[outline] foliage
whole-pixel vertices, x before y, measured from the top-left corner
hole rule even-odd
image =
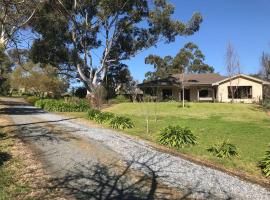
[[[198,144],[197,143],[196,138],[192,133],[191,130],[187,128],[188,127],[183,128],[178,125],[177,126],[173,126],[169,125],[169,126],[163,129],[160,134],[159,138],[159,142],[160,144],[179,149],[185,146]]]
[[[267,99],[263,101],[262,104],[263,108],[268,109],[270,109],[270,98],[269,100]]]
[[[198,31],[203,18],[199,13],[195,13],[187,23],[172,19],[175,7],[165,0],[148,1],[144,0],[121,1],[117,0],[86,1],[78,0],[69,2],[67,1],[56,1],[45,3],[31,22],[31,26],[34,32],[38,33],[31,49],[31,58],[36,62],[51,64],[59,69],[64,68],[64,72],[71,71],[76,72],[85,86],[90,93],[98,85],[105,80],[107,72],[109,72],[111,66],[120,64],[136,55],[143,50],[147,49],[161,42],[169,43],[174,42],[177,36],[191,35]],[[94,57],[93,51],[99,59],[91,59]]]
[[[217,157],[222,158],[226,158],[231,157],[238,156],[238,151],[235,145],[232,144],[227,140],[214,145],[208,148],[207,147],[207,152],[208,151]]]
[[[23,88],[27,91],[25,92],[33,93],[40,96],[44,96],[45,93],[49,94],[50,93],[51,93],[55,96],[59,97],[62,93],[66,91],[68,87],[68,83],[64,78],[59,76],[57,70],[53,67],[49,65],[42,67],[31,62],[28,62],[23,64],[23,66],[17,66],[15,70],[13,71],[11,79],[12,81],[12,86],[14,89],[18,89],[18,90]]]
[[[87,101],[85,100],[81,100],[77,103],[64,102],[66,101],[64,100],[46,99],[43,99],[36,101],[35,106],[43,109],[47,111],[56,112],[84,112],[88,110],[89,109],[89,105]]]
[[[11,62],[10,60],[4,51],[4,49],[5,48],[1,47],[1,43],[0,46],[0,94],[6,95],[9,91],[10,87],[10,78],[9,78],[11,71]]]
[[[204,63],[205,56],[203,54],[197,45],[190,42],[186,44],[185,44],[183,48],[181,48],[179,52],[174,58],[170,56],[164,56],[166,57],[162,58],[159,56],[154,55],[150,55],[144,59],[146,64],[150,64],[154,66],[154,72],[148,72],[145,74],[146,80],[153,80],[165,78],[174,73],[181,73],[184,71],[186,71],[190,73],[212,73],[214,70],[214,68]]]
[[[87,112],[87,116],[90,120],[94,120],[98,114],[99,115],[101,112],[101,111],[94,109],[89,109]]]
[[[109,100],[109,104],[115,104],[127,102],[130,102],[130,99],[127,98],[123,95],[118,95],[114,98]]]
[[[38,101],[40,98],[36,96],[28,96],[30,97],[26,97],[26,100],[29,104],[34,105],[35,105],[36,101]]]
[[[111,119],[109,123],[112,128],[117,129],[126,129],[133,128],[134,126],[134,125],[130,118],[122,116],[115,116],[115,117]]]
[[[263,159],[259,161],[259,164],[258,165],[261,169],[263,174],[267,177],[269,177],[270,175],[270,150],[269,150],[267,151],[266,152],[266,153]]]
[[[134,127],[134,124],[132,123],[131,119],[126,117],[120,116],[115,115],[115,114],[108,112],[102,112],[98,110],[93,109],[89,109],[87,113],[87,117],[88,119],[96,121],[98,123],[108,123],[112,128],[117,129],[126,129]]]

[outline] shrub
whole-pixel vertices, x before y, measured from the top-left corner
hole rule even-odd
[[[217,157],[222,158],[226,158],[236,156],[238,156],[238,152],[236,146],[232,144],[227,140],[214,145],[208,148],[207,147],[207,152],[208,151]]]
[[[177,125],[178,126],[169,126],[162,130],[160,134],[159,141],[160,144],[165,145],[171,147],[177,148],[178,149],[184,147],[184,146],[193,145],[197,144],[196,137],[192,134],[191,130],[185,127],[186,128],[183,128]]]
[[[268,109],[270,109],[270,100],[264,100],[262,103],[263,108]]]
[[[97,115],[101,113],[101,111],[93,109],[89,109],[87,113],[87,117],[91,120],[95,120],[96,116]]]
[[[30,96],[26,98],[26,100],[29,104],[34,105],[35,105],[36,101],[40,100],[39,99],[39,97],[34,96]]]
[[[270,150],[269,150],[265,152],[267,153],[266,154],[262,160],[258,162],[260,163],[258,165],[261,169],[263,174],[267,177],[269,177],[270,175]]]
[[[89,106],[86,100],[79,100],[79,102],[77,103],[70,103],[66,102],[63,100],[45,99],[44,100],[40,100],[36,101],[35,106],[38,107],[39,107],[47,111],[58,112],[84,112],[88,110],[89,108]]]
[[[109,123],[112,128],[117,129],[126,129],[133,128],[134,126],[134,125],[130,118],[122,116],[115,116],[115,117],[111,119]]]
[[[100,112],[99,114],[95,115],[95,119],[94,120],[99,123],[103,123],[110,122],[110,120],[111,120],[115,117],[114,114],[106,112]]]

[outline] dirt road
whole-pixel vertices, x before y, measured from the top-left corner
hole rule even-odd
[[[7,98],[1,98],[0,104],[8,106],[1,109],[0,114],[10,115],[14,123],[7,125],[14,127],[18,136],[26,143],[30,145],[36,155],[42,162],[44,167],[53,179],[53,186],[64,190],[66,194],[75,199],[183,199],[190,198],[213,199],[270,199],[270,192],[260,186],[245,182],[229,175],[225,173],[195,164],[175,156],[159,152],[147,145],[147,142],[130,138],[107,129],[92,127],[78,122],[78,120],[48,113],[31,106],[23,105],[21,99]]]

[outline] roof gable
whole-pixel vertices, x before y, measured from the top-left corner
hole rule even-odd
[[[222,80],[216,82],[211,85],[219,85],[227,82],[231,80],[233,80],[239,78],[247,79],[248,80],[262,84],[270,84],[269,82],[263,80],[250,76],[242,74],[238,74],[232,77],[229,77]]]

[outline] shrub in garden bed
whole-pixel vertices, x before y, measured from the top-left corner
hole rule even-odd
[[[126,129],[133,128],[134,126],[134,125],[130,118],[121,116],[116,116],[112,118],[109,123],[112,128],[117,129]]]
[[[232,144],[227,140],[217,144],[215,144],[207,149],[207,151],[208,151],[217,157],[222,158],[226,158],[236,156],[238,156],[238,152],[236,146]]]
[[[88,110],[89,109],[89,105],[87,101],[85,100],[80,100],[76,103],[67,102],[63,100],[47,99],[42,99],[44,100],[40,100],[36,101],[35,106],[43,109],[47,111],[58,112],[84,112]]]
[[[98,123],[108,123],[112,128],[117,129],[126,129],[134,127],[134,125],[131,120],[131,119],[126,117],[120,116],[116,116],[115,114],[107,112],[102,112],[98,110],[93,109],[89,109],[91,110],[88,110],[87,115],[88,119],[96,121]]]
[[[36,96],[29,96],[25,99],[29,104],[34,105],[35,105],[36,101],[38,101],[40,98]]]
[[[185,127],[184,128],[177,125],[178,126],[169,126],[162,130],[159,137],[159,143],[163,145],[179,149],[185,146],[193,145],[197,144],[197,140],[196,136],[193,135],[191,130]]]
[[[262,160],[260,161],[259,162],[258,166],[260,167],[264,176],[269,177],[270,175],[270,150],[266,151],[266,154]]]

